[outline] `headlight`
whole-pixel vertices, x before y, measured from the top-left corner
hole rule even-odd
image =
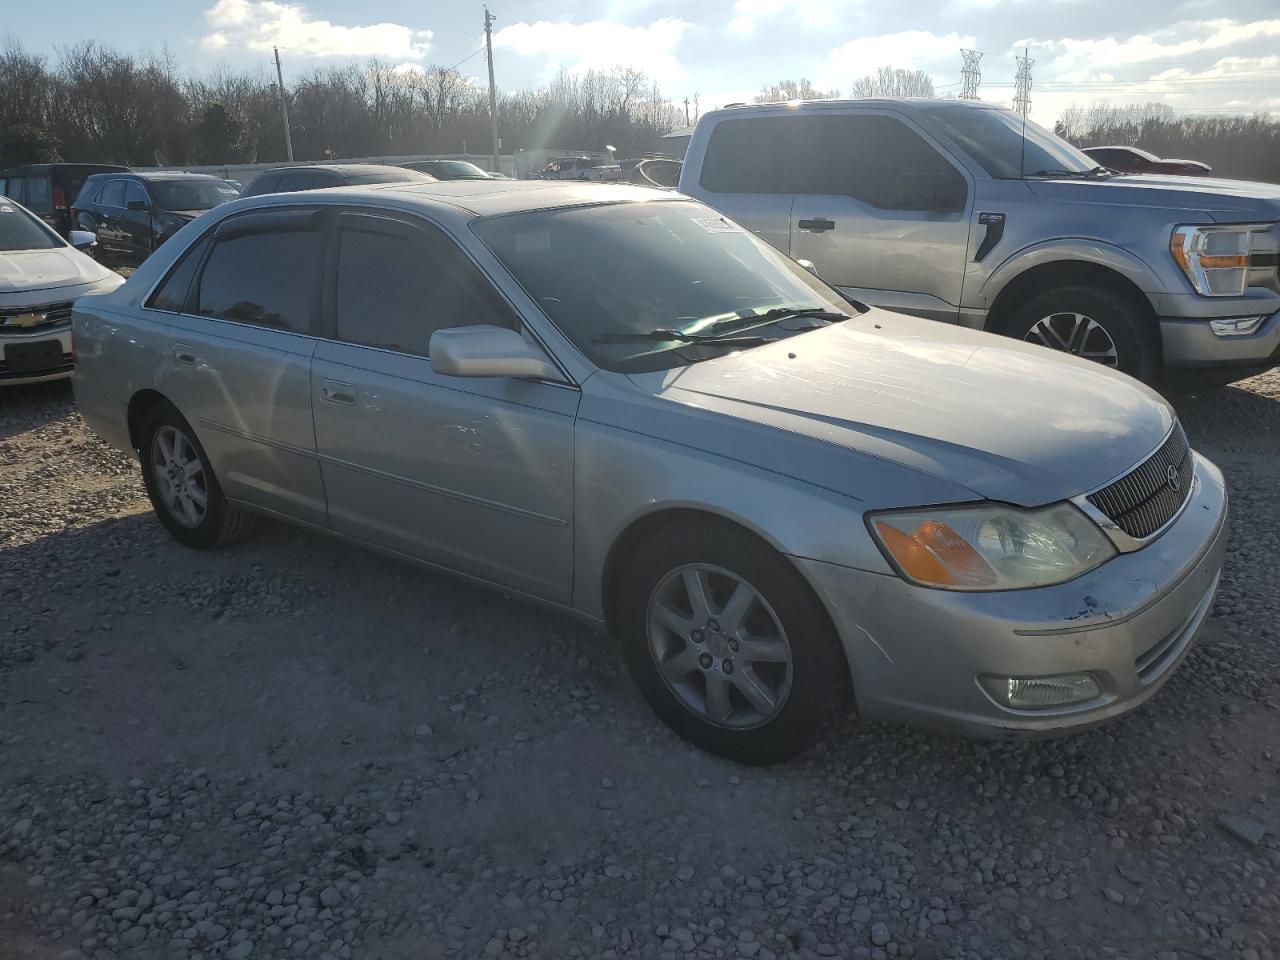
[[[1266,225],[1246,225],[1242,226],[1179,226],[1172,232],[1169,250],[1198,293],[1207,296],[1242,296],[1247,286],[1252,234],[1266,229]]]
[[[1029,510],[995,503],[878,513],[868,517],[869,528],[890,560],[906,579],[924,586],[963,591],[1013,590],[1057,584],[1084,574],[1116,555],[1114,546],[1091,520],[1069,503]]]

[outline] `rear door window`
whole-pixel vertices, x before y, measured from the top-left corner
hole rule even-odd
[[[129,203],[140,201],[144,203],[149,203],[148,197],[141,185],[133,181],[128,181],[126,187],[124,199],[124,205],[127,207]]]
[[[282,228],[265,227],[254,231],[217,237],[199,278],[194,311],[200,315],[298,333],[310,333],[315,312],[318,289],[318,268],[322,259],[322,239],[313,217],[305,219],[281,217]],[[313,224],[305,228],[295,228],[302,222]]]
[[[28,209],[37,214],[48,213],[52,210],[50,177],[46,176],[26,176],[25,181],[25,197],[24,204]]]
[[[427,357],[431,334],[440,329],[481,323],[515,328],[514,319],[492,286],[449,238],[397,219],[349,213],[340,217],[335,306],[335,332],[338,340]]]
[[[723,120],[714,127],[706,151],[700,176],[700,185],[711,192],[764,194],[775,193],[794,193],[796,184],[794,158],[797,152],[790,142],[799,132],[797,121],[807,119],[798,117],[764,117],[756,119]]]
[[[119,208],[123,207],[126,181],[122,180],[112,180],[105,185],[98,198],[99,205],[106,207]]]

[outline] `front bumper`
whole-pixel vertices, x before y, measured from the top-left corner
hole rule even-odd
[[[71,375],[73,368],[71,327],[69,323],[43,329],[39,328],[24,333],[10,332],[0,333],[0,387],[15,385],[36,383],[66,378]],[[48,341],[56,341],[60,347],[59,359],[39,369],[10,370],[9,347],[18,344],[29,344],[42,343]]]
[[[1221,570],[1226,542],[1227,497],[1221,472],[1197,454],[1192,498],[1176,522],[1156,540],[1135,552],[1120,555],[1085,576],[1053,587],[988,593],[963,593],[921,588],[898,578],[804,559],[795,559],[827,605],[846,650],[859,712],[865,717],[909,722],[971,736],[1006,737],[1060,734],[1093,725],[1140,706],[1164,684],[1190,648],[1211,606]],[[978,675],[1039,677],[1089,672],[1100,684],[1102,695],[1079,705],[1035,710],[1012,709],[996,703],[978,684]]]
[[[1193,370],[1199,368],[1247,367],[1261,371],[1280,364],[1280,310],[1268,316],[1253,333],[1241,336],[1219,336],[1215,334],[1208,319],[1191,320],[1162,318],[1160,322],[1165,368],[1179,370]]]

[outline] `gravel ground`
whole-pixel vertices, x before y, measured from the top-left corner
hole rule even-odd
[[[975,743],[849,720],[799,763],[764,771],[736,767],[688,748],[648,714],[607,641],[552,613],[276,524],[229,552],[198,555],[173,543],[150,516],[135,465],[87,434],[65,385],[5,390],[0,401],[0,958],[376,958],[597,957],[1240,958],[1280,958],[1280,509],[1280,371],[1229,390],[1176,400],[1195,444],[1224,466],[1234,499],[1233,536],[1220,598],[1193,654],[1153,703],[1116,724],[1066,740],[1023,744]]]

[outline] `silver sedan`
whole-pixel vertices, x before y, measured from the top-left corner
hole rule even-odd
[[[157,517],[183,544],[210,549],[245,534],[258,514],[280,518],[569,609],[615,633],[642,695],[676,732],[707,749],[751,764],[783,760],[821,736],[841,709],[996,737],[1064,732],[1103,721],[1145,702],[1174,672],[1210,608],[1223,560],[1227,503],[1220,471],[1192,450],[1168,403],[1135,380],[1061,353],[851,303],[795,262],[697,201],[639,188],[472,181],[340,189],[233,201],[186,227],[117,291],[78,301],[76,390],[85,420],[107,440],[138,454]]]

